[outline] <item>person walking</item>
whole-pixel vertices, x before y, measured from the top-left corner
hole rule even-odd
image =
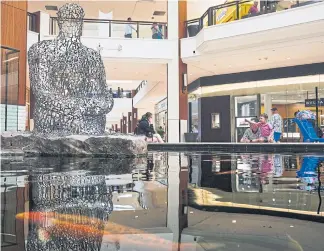
[[[270,119],[270,123],[272,127],[274,132],[273,137],[274,141],[276,142],[280,142],[282,131],[283,122],[282,118],[279,113],[277,108],[275,107],[271,109],[272,113],[272,115]]]
[[[132,38],[132,31],[134,30],[136,33],[137,31],[130,22],[133,20],[129,17],[127,20],[129,23],[128,22],[125,26],[125,33],[124,37],[127,38]]]

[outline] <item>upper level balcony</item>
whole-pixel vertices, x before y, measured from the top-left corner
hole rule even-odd
[[[191,81],[202,76],[222,74],[295,65],[322,62],[323,57],[324,29],[324,1],[296,1],[277,1],[261,1],[261,3],[271,2],[269,5],[258,6],[256,13],[250,11],[253,1],[232,1],[225,4],[211,7],[199,18],[187,21],[188,37],[181,40],[181,56],[183,61],[188,64],[189,70],[192,74]],[[201,68],[199,72],[192,68]]]
[[[296,36],[303,37],[307,36],[312,37],[322,35],[324,31],[323,27],[324,21],[324,1],[310,1],[293,4],[287,5],[286,1],[280,1],[276,4],[274,3],[268,6],[257,6],[261,10],[256,13],[248,13],[254,1],[232,1],[225,4],[211,7],[199,18],[187,21],[187,34],[188,38],[182,39],[182,58],[194,57],[211,51],[218,52],[227,49],[232,49],[238,46],[250,46],[257,43],[267,44],[267,40],[270,42],[295,38]]]
[[[100,50],[102,57],[106,59],[150,63],[166,63],[173,58],[172,49],[174,42],[168,39],[167,34],[167,27],[166,23],[160,22],[134,21],[128,21],[104,19],[89,19],[85,18],[83,26],[82,37],[81,39],[83,44],[88,47],[96,50]],[[29,13],[28,18],[28,25],[29,29],[28,36],[28,43],[29,47],[39,40],[48,40],[53,39],[58,35],[59,31],[58,23],[56,17],[51,17],[48,13],[40,11],[36,13]],[[125,32],[126,26],[132,27],[132,38],[125,38]],[[158,30],[158,35],[153,35],[153,29]]]

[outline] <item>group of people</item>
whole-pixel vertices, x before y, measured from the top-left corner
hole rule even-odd
[[[241,140],[242,143],[267,143],[280,142],[281,135],[282,131],[282,120],[281,116],[280,116],[277,108],[272,108],[271,111],[272,111],[272,115],[269,121],[268,120],[268,114],[264,113],[260,115],[259,121],[246,119],[245,121],[249,123],[250,127],[246,130]]]
[[[154,22],[151,27],[152,33],[152,39],[163,39],[162,26],[160,26],[155,22]],[[127,38],[132,38],[132,35],[133,31],[138,32],[135,28],[131,23],[132,19],[130,17],[126,20],[130,23],[127,23],[125,26],[125,33],[124,37]]]

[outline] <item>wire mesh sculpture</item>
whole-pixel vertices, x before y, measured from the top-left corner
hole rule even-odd
[[[79,170],[69,171],[70,172],[48,173],[38,174],[30,176],[32,196],[30,210],[37,212],[47,212],[54,213],[54,216],[50,214],[44,217],[44,221],[39,222],[30,220],[29,231],[26,251],[64,250],[77,251],[81,250],[90,251],[97,251],[101,250],[104,228],[113,209],[112,194],[112,188],[106,185],[104,175],[93,175],[91,172]],[[81,231],[83,226],[89,226],[96,231],[92,233]],[[84,222],[85,218],[88,222]]]
[[[59,135],[78,134],[82,134],[99,135],[104,133],[106,122],[106,114],[112,110],[114,102],[106,84],[106,78],[104,66],[100,54],[96,51],[82,45],[81,41],[84,13],[83,9],[77,4],[73,3],[69,3],[62,6],[57,13],[58,18],[59,34],[54,40],[44,40],[33,45],[28,52],[29,72],[32,91],[35,97],[34,124],[34,131],[38,133]]]

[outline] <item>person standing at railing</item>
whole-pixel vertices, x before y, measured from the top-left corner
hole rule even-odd
[[[251,15],[256,14],[259,12],[258,7],[258,1],[254,1],[253,7],[252,5],[251,8],[249,10],[249,14],[253,14]]]
[[[152,28],[151,26],[152,34],[152,39],[162,39],[163,37],[163,35],[158,25],[156,24],[158,23],[153,23]]]
[[[136,33],[137,31],[133,26],[131,23],[127,23],[125,26],[125,38],[132,38],[132,31],[134,30]],[[132,20],[130,17],[126,20],[129,22],[133,21]]]

